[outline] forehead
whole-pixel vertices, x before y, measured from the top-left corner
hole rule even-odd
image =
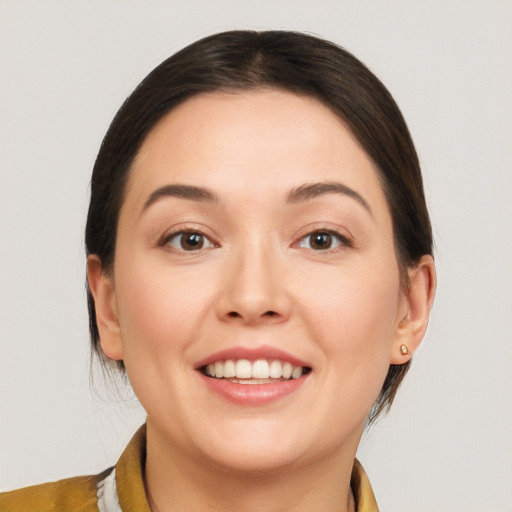
[[[327,107],[316,99],[279,90],[270,90],[229,93],[215,92],[198,95],[186,101],[167,114],[149,133],[134,161],[128,183],[127,198],[137,191],[142,197],[158,187],[171,183],[183,183],[213,188],[222,195],[245,191],[254,195],[259,189],[267,194],[279,193],[305,183],[315,182],[342,181],[348,186],[377,196],[373,199],[383,200],[383,196],[375,166],[343,121]]]

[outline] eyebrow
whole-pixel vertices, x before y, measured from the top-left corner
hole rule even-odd
[[[317,183],[305,184],[294,189],[288,194],[287,203],[294,204],[305,202],[326,194],[341,194],[352,198],[365,208],[372,215],[372,211],[367,201],[357,192],[351,188],[339,182],[323,182]]]
[[[288,204],[295,204],[305,202],[326,194],[341,194],[350,197],[355,200],[360,204],[372,215],[372,212],[368,202],[357,192],[351,188],[339,182],[323,182],[315,183],[305,184],[291,190],[287,198]],[[170,184],[161,187],[152,192],[144,204],[143,211],[162,198],[167,197],[174,197],[202,202],[216,204],[220,203],[219,197],[214,192],[207,188],[181,184]]]
[[[166,197],[173,197],[209,203],[220,203],[218,196],[212,191],[206,188],[188,185],[178,184],[170,184],[159,188],[152,192],[144,204],[143,211],[160,199]]]

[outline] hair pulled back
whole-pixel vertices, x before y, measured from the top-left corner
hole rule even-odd
[[[376,165],[392,216],[395,249],[404,286],[406,282],[407,269],[417,263],[422,256],[433,252],[432,230],[426,205],[419,162],[408,128],[395,102],[383,84],[354,56],[335,44],[310,35],[286,31],[229,31],[204,38],[186,47],[157,66],[139,85],[123,104],[113,120],[102,143],[94,166],[91,183],[91,196],[85,235],[86,253],[99,255],[105,272],[111,271],[115,253],[118,218],[131,165],[144,140],[155,125],[178,104],[198,94],[215,91],[238,92],[269,88],[276,88],[315,98],[327,106],[344,121]],[[409,367],[408,363],[401,365],[391,365],[382,389],[373,409],[372,418],[391,405],[398,387]],[[87,287],[90,331],[93,350],[105,365],[110,363],[101,350],[93,297]],[[124,371],[123,362],[117,362],[118,367]]]

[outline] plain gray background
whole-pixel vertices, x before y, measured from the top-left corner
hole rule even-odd
[[[280,28],[314,32],[346,47],[373,69],[393,93],[407,120],[420,155],[436,239],[439,288],[429,331],[390,415],[364,436],[359,455],[369,474],[383,512],[512,511],[512,99],[512,2],[495,0],[265,1],[93,1],[5,0],[0,3],[0,486],[3,490],[79,474],[96,473],[113,464],[144,415],[128,392],[120,403],[97,376],[93,394],[89,386],[89,355],[84,286],[83,230],[88,199],[88,182],[99,144],[115,111],[137,83],[161,60],[199,37],[230,28]]]

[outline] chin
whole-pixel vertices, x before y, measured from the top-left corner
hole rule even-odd
[[[252,476],[260,475],[260,476],[277,473],[283,470],[298,465],[301,459],[300,448],[282,447],[269,446],[265,444],[247,442],[231,446],[223,450],[216,449],[215,451],[209,450],[205,455],[210,459],[213,464],[227,472],[233,472],[241,476],[243,475]]]
[[[202,452],[201,458],[210,460],[213,465],[228,472],[236,472],[240,474],[258,475],[277,473],[285,469],[299,468],[311,462],[321,452],[325,454],[334,451],[338,440],[326,438],[315,434],[313,424],[308,429],[301,421],[289,422],[254,419],[246,420],[234,421],[223,430],[219,424],[216,430],[207,437],[202,435],[191,442]]]

